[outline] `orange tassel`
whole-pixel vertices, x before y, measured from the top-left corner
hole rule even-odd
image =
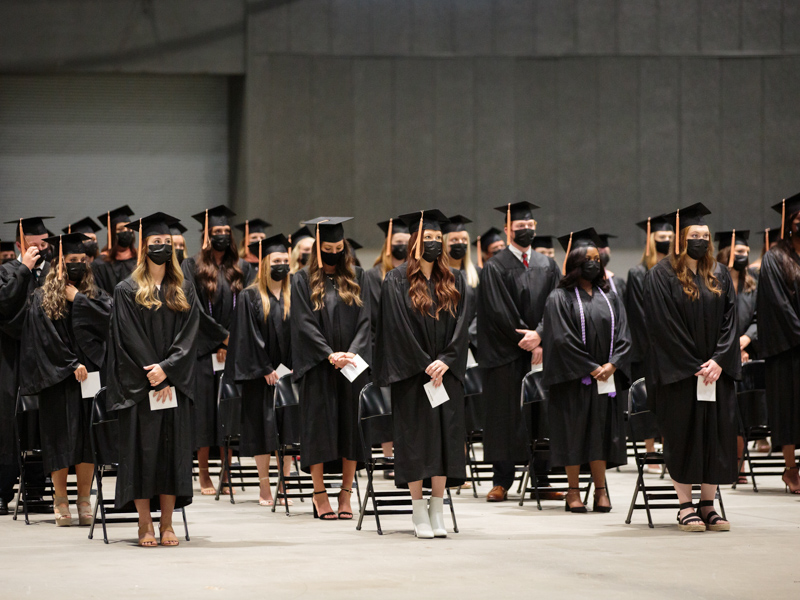
[[[418,262],[421,257],[421,250],[423,234],[423,221],[424,211],[421,211],[421,214],[419,224],[419,228],[417,233],[418,237],[416,241],[415,248],[415,258]]]
[[[765,231],[765,252],[770,250],[769,245],[770,247],[769,240],[769,236],[770,228],[766,228]]]
[[[570,235],[562,268],[562,274],[566,276],[566,268],[568,257],[571,251],[571,247],[573,232],[571,232]]]
[[[785,212],[785,199],[783,199],[782,203],[782,207],[781,228],[781,239],[784,239],[784,234]]]
[[[651,219],[649,216],[647,220],[646,241],[646,249],[645,256],[649,258],[651,242],[650,238],[651,234]]]
[[[679,213],[679,209],[676,213],[675,236],[675,254],[678,255],[680,254],[680,228]]]
[[[206,209],[205,212],[204,236],[202,247],[203,250],[205,250],[209,244],[208,221],[208,209]]]
[[[262,264],[262,240],[259,240],[258,245],[258,261],[259,267],[258,278],[260,282],[263,278],[264,267]]]
[[[483,262],[481,242],[481,236],[477,236],[477,264],[479,268],[483,268]]]
[[[245,225],[245,245],[246,247],[249,243],[249,220],[246,220]]]
[[[327,219],[317,223],[316,229],[316,250],[318,265],[319,268],[322,268],[321,250],[320,233],[319,228],[321,223],[329,222]]]
[[[735,235],[735,229],[733,229],[732,233],[731,242],[731,246],[730,255],[729,259],[728,266],[729,269],[733,267],[734,261],[734,257]]]
[[[511,204],[509,202],[507,209],[506,225],[507,241],[507,246],[511,246],[511,219],[510,208]]]
[[[71,224],[69,224],[68,227],[68,234],[71,234]]]
[[[58,278],[61,279],[63,278],[63,264],[64,262],[62,236],[59,236],[59,255],[58,274]]]
[[[137,264],[141,262],[144,256],[143,251],[142,228],[142,221],[140,218],[139,232],[138,239],[139,243]]]
[[[393,233],[393,218],[390,218],[387,232],[386,243],[385,255],[390,257],[391,253],[391,241]]]
[[[108,242],[108,246],[109,252],[112,247],[112,232],[111,225],[110,212],[111,211],[107,212],[107,230]]]
[[[22,222],[22,219],[20,219],[19,226],[20,247],[21,251],[21,256],[24,255],[27,250],[27,245],[25,239]]]

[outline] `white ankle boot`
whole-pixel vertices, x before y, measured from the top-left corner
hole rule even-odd
[[[429,517],[434,537],[447,537],[447,531],[444,523],[443,512],[443,498],[430,497],[429,506]]]
[[[415,500],[412,499],[412,504],[413,512],[412,517],[414,526],[415,536],[422,539],[432,539],[434,535],[431,525],[430,519],[425,499]]]

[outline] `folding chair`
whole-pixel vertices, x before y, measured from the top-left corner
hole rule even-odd
[[[223,448],[223,454],[220,458],[221,462],[219,481],[216,491],[215,500],[219,500],[224,488],[228,488],[231,504],[235,504],[232,482],[232,470],[231,457],[234,451],[238,449],[238,442],[241,432],[242,387],[227,377],[223,371],[218,388],[217,401],[217,419],[221,444]],[[245,483],[243,469],[241,463],[241,456],[236,464],[242,491],[245,491],[245,486],[258,485],[258,481]],[[248,471],[252,476],[253,468]],[[258,479],[257,470],[255,478]]]
[[[30,524],[29,515],[30,511],[41,512],[52,510],[52,502],[43,499],[47,496],[53,497],[53,490],[49,475],[43,473],[43,460],[38,435],[38,422],[39,400],[37,395],[25,396],[18,394],[15,410],[14,426],[18,453],[19,481],[13,520],[17,520],[20,508],[22,508],[26,525]],[[31,474],[38,471],[42,473],[41,484],[34,483]]]
[[[103,484],[105,477],[117,478],[119,465],[119,456],[117,442],[119,433],[117,412],[106,409],[106,388],[102,387],[95,396],[92,403],[90,437],[94,461],[94,475],[97,493],[93,516],[93,522],[87,538],[92,539],[99,511],[102,525],[104,543],[108,545],[107,523],[138,523],[138,516],[122,516],[134,514],[132,512],[114,508],[114,497],[106,498],[104,493]],[[174,510],[182,515],[186,541],[190,541],[188,525],[184,507]],[[156,515],[152,520],[160,522],[160,516]]]
[[[395,459],[388,460],[382,456],[375,456],[372,451],[372,445],[370,437],[370,425],[380,420],[392,422],[391,393],[389,388],[380,388],[369,383],[360,391],[358,412],[359,418],[359,431],[366,458],[367,489],[360,504],[359,517],[356,529],[361,530],[364,516],[369,514],[375,516],[377,531],[379,535],[383,534],[380,522],[380,516],[407,514],[412,514],[410,493],[406,490],[376,491],[374,487],[374,472],[392,468]],[[455,534],[459,532],[450,489],[446,488],[446,497],[445,502],[449,505]],[[393,508],[384,511],[381,507],[398,507],[401,506],[410,507],[405,509]],[[371,499],[373,509],[366,507]]]
[[[677,494],[672,485],[646,485],[644,475],[645,465],[665,465],[663,452],[648,453],[640,449],[639,443],[634,436],[632,440],[634,453],[634,460],[638,473],[636,486],[625,523],[630,525],[633,511],[637,509],[645,509],[647,516],[649,528],[654,528],[651,511],[657,509],[667,509],[680,510]],[[647,405],[647,392],[644,377],[633,383],[629,391],[627,416],[629,420],[645,417],[651,413]],[[721,494],[718,485],[716,497],[720,504],[721,516],[725,519],[725,510]],[[692,491],[694,500],[700,498],[700,485],[694,485]],[[644,502],[636,504],[640,493]]]
[[[478,498],[477,486],[480,486],[482,481],[491,481],[491,467],[484,465],[480,465],[475,452],[474,446],[477,441],[482,440],[482,430],[468,430],[466,437],[466,459],[468,475],[467,479],[472,486],[473,497]],[[475,411],[476,407],[470,405],[478,401],[483,391],[483,373],[479,367],[473,367],[466,370],[464,383],[465,393],[465,412],[471,410]],[[456,494],[460,495],[462,489],[458,489]]]

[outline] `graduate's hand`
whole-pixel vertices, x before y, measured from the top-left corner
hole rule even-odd
[[[166,379],[166,375],[161,367],[157,364],[154,364],[143,367],[148,372],[147,377],[152,387],[159,385]]]
[[[78,292],[77,288],[71,284],[68,284],[65,289],[66,298],[69,302],[73,302],[75,297]]]
[[[702,376],[704,379],[704,384],[708,385],[718,380],[722,372],[722,369],[712,358],[701,365],[701,369],[694,376]]]
[[[532,351],[541,344],[541,339],[538,333],[534,330],[515,329],[517,333],[523,334],[523,339],[518,342],[518,346],[524,350],[533,352]]]
[[[221,363],[225,363],[227,353],[227,349],[223,348],[220,348],[216,353],[217,361]]]
[[[536,365],[541,364],[543,360],[543,349],[539,346],[533,350],[531,364]]]
[[[33,270],[34,266],[35,266],[39,259],[39,251],[37,247],[31,245],[21,257],[21,261],[29,270]]]
[[[596,379],[597,379],[600,374],[602,373],[603,368],[602,364],[601,366],[599,366],[591,372],[590,371],[590,376],[591,376]]]
[[[752,341],[750,337],[746,335],[742,335],[740,338],[740,349],[743,351],[751,342]]]
[[[431,377],[434,387],[439,387],[442,383],[443,376],[449,368],[447,365],[440,360],[436,360],[428,366],[425,372]]]
[[[166,403],[167,401],[172,399],[172,394],[171,387],[167,387],[163,389],[158,391],[157,391],[155,396],[156,402]]]
[[[279,379],[278,375],[276,371],[273,371],[273,372],[269,374],[264,376],[267,384],[272,386],[276,385]]]
[[[599,381],[606,382],[609,378],[609,377],[615,373],[616,368],[612,363],[607,363],[592,372],[593,377]]]
[[[750,359],[749,354],[746,350],[742,349],[741,352],[741,362],[744,363],[748,362]]]
[[[86,380],[88,376],[87,368],[83,365],[79,365],[79,366],[74,372],[76,380],[79,382],[82,382]]]

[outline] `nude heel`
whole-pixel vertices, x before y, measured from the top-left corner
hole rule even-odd
[[[91,501],[91,496],[85,497],[80,497],[79,495],[77,502],[79,521],[79,526],[91,526],[93,523],[93,519]]]
[[[69,527],[72,523],[72,518],[69,509],[69,502],[68,497],[64,496],[65,497],[54,496],[53,504],[56,527]],[[60,507],[66,507],[63,511]]]

